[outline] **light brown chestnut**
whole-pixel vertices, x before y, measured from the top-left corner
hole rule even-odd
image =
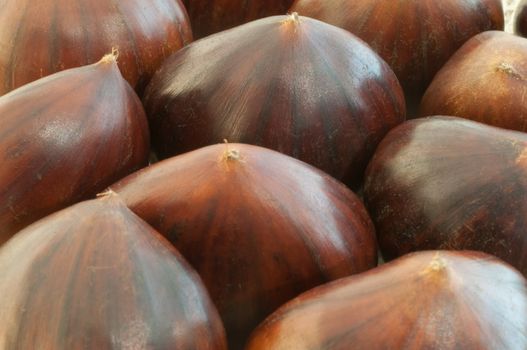
[[[44,349],[67,350],[95,349],[99,350],[132,349],[226,350],[225,333],[219,317],[198,275],[175,249],[162,236],[129,210],[115,195],[110,193],[103,197],[75,205],[45,218],[18,233],[14,238],[0,248],[0,349]]]
[[[179,0],[1,0],[0,5],[0,95],[45,76],[66,69],[95,63],[105,54],[115,48],[120,52],[119,66],[126,80],[141,94],[152,75],[167,56],[192,41],[192,34],[185,9]]]
[[[456,116],[499,127],[521,131],[527,131],[527,105],[523,102],[527,93],[527,39],[503,32],[497,31],[490,31],[475,36],[459,49],[456,53],[438,73],[427,90],[421,103],[420,110],[420,116],[445,115]]]
[[[201,276],[224,321],[231,349],[238,349],[257,325],[278,306],[302,292],[322,283],[372,268],[376,265],[376,243],[373,226],[362,203],[349,189],[326,174],[302,162],[274,151],[255,146],[239,144],[227,144],[210,146],[166,160],[134,173],[111,187],[133,211],[167,237],[188,260]]]
[[[272,315],[254,332],[246,350],[336,349],[432,349],[455,350],[523,349],[527,347],[527,282],[524,277],[510,266],[491,256],[477,252],[428,251],[411,254],[367,272],[339,280],[314,289],[299,296],[282,307]]]
[[[2,164],[0,171],[0,244],[23,227],[53,212],[94,195],[115,181],[146,164],[149,151],[149,139],[147,121],[140,101],[130,86],[121,76],[114,55],[107,55],[96,64],[62,71],[22,87],[0,98],[0,157]]]

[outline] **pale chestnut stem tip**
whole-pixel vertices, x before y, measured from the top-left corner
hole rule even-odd
[[[294,12],[290,15],[291,17],[294,22],[298,22],[299,21],[299,17],[297,12]]]
[[[96,195],[96,198],[109,198],[117,196],[117,193],[115,192],[110,188],[109,188],[104,191]]]
[[[229,144],[228,140],[224,139],[224,143],[226,147],[226,148],[223,154],[223,159],[226,160],[240,160],[241,156],[239,150],[235,149],[231,149],[229,146]]]
[[[439,254],[441,253],[436,253],[434,257],[430,263],[428,265],[421,273],[423,275],[434,275],[442,272],[445,271],[448,265],[447,261]]]
[[[291,23],[296,24],[300,23],[300,19],[299,16],[297,12],[292,12],[294,13],[289,14],[285,20],[282,22],[287,23]]]
[[[116,63],[119,56],[119,52],[118,48],[113,47],[111,53],[104,55],[100,61],[102,63]]]

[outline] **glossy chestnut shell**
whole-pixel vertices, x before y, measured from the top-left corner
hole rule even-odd
[[[62,71],[22,87],[0,98],[0,155],[2,162],[0,169],[0,245],[20,229],[49,214],[81,200],[91,197],[115,181],[146,164],[149,151],[149,140],[147,121],[139,99],[120,73],[113,55],[109,55],[96,64]]]
[[[522,102],[527,91],[527,39],[503,32],[495,31],[490,31],[478,35],[469,40],[448,62],[435,77],[423,98],[420,108],[420,116],[441,115],[448,115],[461,117],[496,126],[521,131],[527,131],[527,106]]]
[[[461,45],[473,36],[481,32],[494,29],[503,30],[504,24],[504,16],[501,0],[408,0],[400,1],[382,0],[296,0],[290,11],[295,11],[304,16],[315,18],[348,30],[364,40],[392,67],[405,91],[409,108],[412,112],[408,117],[414,117],[421,97],[434,76]]]
[[[190,0],[182,0],[188,12],[195,37],[200,38],[258,19],[275,15],[285,15],[293,0]]]
[[[325,349],[463,349],[467,350],[500,349],[522,349],[527,347],[527,281],[514,269],[494,257],[478,252],[463,252],[431,251],[411,254],[380,267],[361,274],[342,279],[314,289],[301,295],[282,307],[265,321],[254,333],[246,350]]]
[[[448,117],[433,117],[407,122],[390,132],[380,145],[367,170],[364,192],[365,201],[376,227],[379,241],[384,257],[390,259],[412,251],[431,249],[477,250],[492,254],[510,263],[527,275],[527,216],[527,134],[493,127],[460,118]]]
[[[165,58],[188,43],[192,41],[192,34],[185,9],[179,0],[37,0],[2,0],[0,4],[0,95],[45,76],[66,69],[94,63],[114,48],[120,51],[119,66],[125,78],[140,94],[155,71]]]
[[[304,163],[274,151],[250,145],[229,144],[210,146],[166,160],[134,173],[111,187],[133,211],[166,236],[188,260],[201,276],[224,321],[231,349],[237,349],[242,345],[251,331],[278,306],[302,292],[322,283],[369,269],[376,265],[376,243],[373,226],[362,203],[349,189],[324,173]]]
[[[164,158],[226,140],[263,146],[292,156],[313,165],[352,186],[357,186],[369,159],[378,143],[389,130],[403,121],[405,117],[404,96],[397,80],[390,68],[366,44],[342,29],[308,18],[293,15],[271,17],[250,23],[196,42],[170,57],[156,74],[146,92],[144,101],[151,128],[153,144],[159,155]]]
[[[0,349],[98,349],[179,349],[226,350],[225,334],[221,321],[198,275],[172,246],[158,233],[130,211],[113,194],[107,197],[78,204],[47,217],[22,231],[0,249],[0,311]]]

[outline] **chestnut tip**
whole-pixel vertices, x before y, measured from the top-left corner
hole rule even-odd
[[[292,12],[294,13],[290,14],[291,18],[294,22],[299,22],[299,17],[297,12]]]
[[[225,150],[222,155],[222,160],[227,161],[243,161],[243,159],[239,150],[237,149],[233,149],[229,147],[229,143],[227,139],[224,139],[224,143],[226,147]]]
[[[446,259],[438,251],[427,265],[419,274],[422,277],[431,282],[436,283],[443,283],[451,279],[452,276],[449,276],[448,269],[449,271],[449,265]]]
[[[425,273],[430,272],[437,272],[444,271],[448,265],[448,264],[445,259],[441,256],[439,252],[434,255],[434,257],[430,263],[425,270]]]
[[[299,24],[300,22],[300,18],[297,12],[293,12],[289,14],[288,14],[286,19],[282,22],[286,23]]]
[[[107,54],[103,56],[99,62],[96,64],[107,64],[112,63],[117,64],[117,61],[119,56],[119,52],[118,48],[113,47],[110,53]]]
[[[102,192],[101,192],[96,195],[96,199],[106,201],[110,203],[120,204],[125,205],[122,199],[117,192],[113,191],[111,188],[107,188],[107,189]]]

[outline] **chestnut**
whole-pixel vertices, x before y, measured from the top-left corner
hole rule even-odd
[[[411,254],[367,272],[338,280],[311,290],[290,301],[269,317],[253,334],[246,350],[327,349],[462,349],[466,350],[501,349],[523,349],[527,347],[527,280],[510,266],[491,256],[478,252],[462,252],[430,251]]]
[[[527,134],[498,128],[460,118],[436,116],[409,121],[391,131],[381,143],[368,167],[364,190],[364,199],[376,227],[381,250],[385,259],[392,259],[412,251],[432,249],[475,250],[486,252],[501,258],[527,275],[527,216]]]
[[[149,118],[153,145],[162,159],[226,140],[270,148],[312,164],[354,188],[359,184],[368,161],[377,145],[386,133],[405,119],[405,106],[403,93],[394,73],[366,44],[346,31],[319,21],[294,14],[261,19],[195,42],[170,57],[155,75],[148,87],[144,99],[145,109]]]
[[[481,32],[494,29],[503,30],[504,24],[504,14],[501,0],[406,0],[402,1],[386,0],[296,0],[290,9],[304,16],[312,17],[343,28],[363,39],[391,66],[402,85],[406,94],[410,117],[415,117],[420,99],[434,76],[461,45],[473,36]]]
[[[217,312],[199,277],[172,245],[125,206],[115,194],[106,193],[101,198],[80,203],[40,220],[17,234],[14,238],[0,248],[0,343],[0,349],[94,349],[101,350],[124,349],[167,349],[226,350],[225,332]]]
[[[421,103],[420,110],[420,116],[445,115],[462,117],[494,126],[521,131],[527,131],[527,106],[522,102],[527,91],[527,63],[525,59],[527,52],[527,39],[503,32],[497,31],[489,31],[475,36],[459,49],[438,73],[427,90]]]
[[[251,331],[278,306],[300,293],[320,284],[374,267],[377,262],[377,248],[373,226],[361,201],[346,187],[326,174],[302,162],[274,151],[252,145],[234,144],[220,144],[206,147],[162,161],[129,176],[110,187],[137,214],[168,238],[199,273],[208,289],[224,322],[231,349],[239,349]]]
[[[95,63],[105,54],[114,48],[120,51],[119,66],[126,80],[141,94],[153,74],[165,58],[193,40],[187,13],[179,0],[2,0],[0,6],[0,95],[40,78],[62,70]]]
[[[95,64],[62,71],[21,87],[0,98],[0,155],[2,162],[0,169],[0,245],[20,229],[45,216],[79,201],[90,198],[124,176],[147,164],[149,149],[149,135],[146,117],[139,99],[127,82],[123,79],[118,68],[115,55],[109,54]]]

